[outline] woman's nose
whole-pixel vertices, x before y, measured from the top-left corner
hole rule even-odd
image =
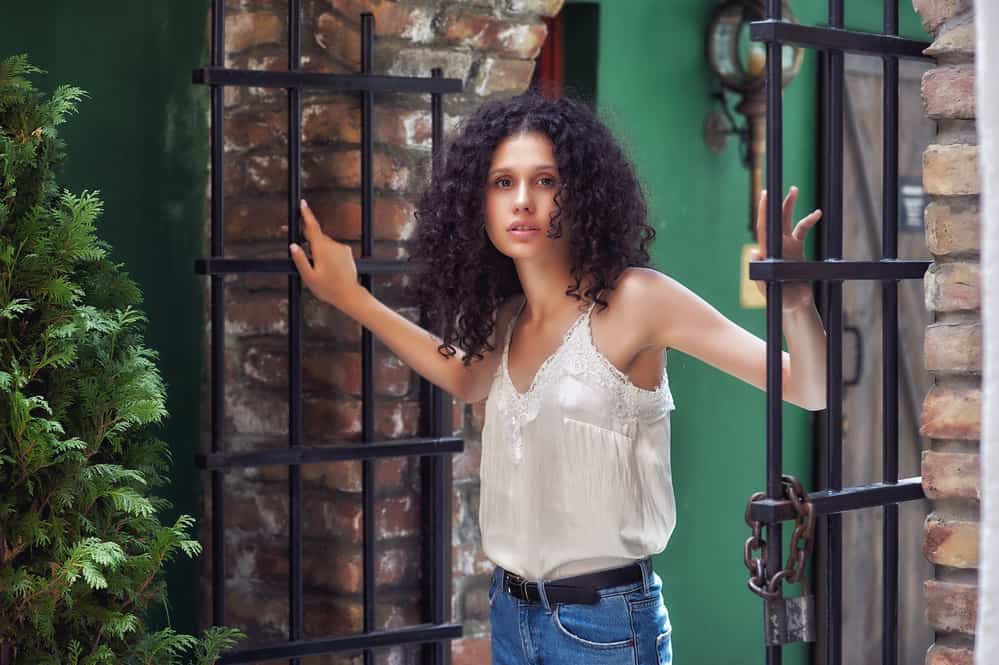
[[[524,184],[517,187],[517,191],[515,201],[515,211],[529,210],[530,202],[528,187]]]

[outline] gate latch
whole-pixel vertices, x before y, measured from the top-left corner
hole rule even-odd
[[[814,505],[808,502],[807,494],[798,479],[789,475],[782,475],[785,496],[791,501],[796,513],[794,530],[791,538],[789,554],[784,568],[769,576],[766,567],[766,542],[762,536],[762,522],[751,519],[751,507],[753,502],[766,498],[765,492],[756,492],[750,498],[745,509],[745,520],[753,532],[744,545],[744,562],[750,574],[748,586],[751,591],[764,599],[764,628],[766,645],[771,646],[803,641],[815,642],[815,600],[804,574],[804,569],[812,549],[815,522]],[[802,596],[795,598],[783,598],[781,584],[785,580],[790,583],[802,582]],[[757,549],[760,553],[757,558],[752,555]]]

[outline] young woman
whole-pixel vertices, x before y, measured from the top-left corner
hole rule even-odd
[[[469,118],[446,152],[446,161],[418,204],[414,258],[428,267],[417,281],[418,297],[443,336],[437,337],[389,309],[359,285],[350,247],[327,237],[304,201],[301,207],[312,263],[302,248],[291,244],[291,254],[306,286],[320,299],[337,307],[371,331],[416,372],[466,403],[487,399],[482,438],[480,522],[484,554],[496,565],[489,591],[493,665],[668,665],[672,660],[669,618],[650,557],[664,550],[676,522],[669,453],[672,400],[666,373],[666,349],[677,349],[765,390],[765,342],[732,322],[676,280],[648,266],[648,247],[656,232],[646,221],[646,203],[631,164],[608,130],[583,103],[528,94],[483,105]],[[783,354],[783,399],[810,410],[825,409],[825,336],[808,284],[787,284],[783,291],[783,326],[789,351]],[[805,235],[822,215],[816,210],[791,228],[797,190],[793,186],[783,204],[783,257],[800,259]],[[765,195],[760,204],[757,232],[762,241]]]

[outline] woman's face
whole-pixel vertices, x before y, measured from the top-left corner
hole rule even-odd
[[[564,217],[560,221],[563,236],[553,239],[546,237],[551,218],[556,210],[554,198],[559,186],[559,175],[551,141],[541,132],[528,132],[510,136],[503,140],[494,151],[487,179],[485,203],[486,231],[494,246],[503,254],[515,259],[567,254],[568,226]]]

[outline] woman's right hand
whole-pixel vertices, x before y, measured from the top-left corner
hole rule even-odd
[[[324,234],[314,215],[303,198],[299,204],[304,223],[303,233],[311,248],[312,264],[305,252],[299,245],[292,243],[289,247],[292,259],[304,283],[317,298],[349,313],[356,304],[367,294],[367,290],[357,282],[357,271],[351,248],[347,245],[337,241]]]

